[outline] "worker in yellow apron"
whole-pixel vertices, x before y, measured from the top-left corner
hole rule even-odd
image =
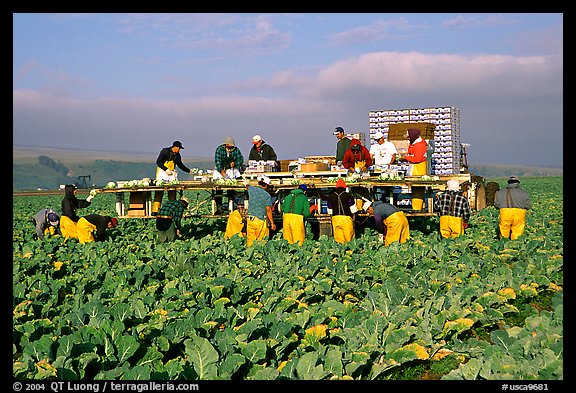
[[[327,205],[329,213],[332,215],[331,220],[333,236],[335,241],[339,243],[346,243],[350,241],[355,237],[354,218],[354,213],[358,212],[355,199],[347,190],[346,184],[342,178],[339,178],[336,183],[333,191],[327,196]]]
[[[106,233],[106,229],[115,228],[118,224],[118,220],[113,217],[96,214],[92,214],[81,217],[78,221],[77,226],[78,239],[80,243],[86,243],[105,240]]]
[[[77,223],[80,218],[77,214],[77,209],[88,207],[94,197],[91,193],[85,200],[76,197],[78,191],[76,186],[73,184],[67,184],[64,189],[65,191],[65,195],[61,203],[62,213],[60,220],[60,228],[62,235],[65,239],[74,238],[78,239]]]
[[[410,238],[409,225],[406,215],[399,209],[397,207],[382,201],[376,201],[366,209],[369,215],[374,216],[374,220],[379,236],[379,240],[384,242],[385,246],[389,246],[392,242],[404,243]]]
[[[506,238],[514,240],[524,233],[526,221],[526,216],[527,210],[531,209],[532,205],[528,192],[520,188],[520,182],[517,176],[510,176],[507,182],[507,186],[496,193],[494,201],[494,206],[499,209],[499,239]]]
[[[282,204],[281,209],[283,213],[283,238],[287,240],[289,244],[299,243],[297,244],[302,245],[305,239],[306,234],[305,223],[305,218],[310,216],[310,204],[306,195],[308,189],[306,185],[302,184],[298,188],[291,191],[289,195],[287,195]]]
[[[434,210],[440,217],[440,233],[443,238],[454,238],[463,234],[465,229],[468,225],[471,213],[471,209],[468,199],[462,194],[458,180],[454,179],[447,180],[447,190],[441,194],[438,195],[434,201]]]
[[[181,157],[180,150],[184,148],[180,141],[174,141],[170,147],[162,148],[156,161],[156,185],[170,183],[178,180],[178,175],[176,170],[176,166],[186,173],[190,173],[190,169],[183,164]],[[152,208],[152,214],[157,214],[162,201],[164,192],[160,190],[154,192],[154,200]],[[176,190],[168,190],[168,200],[176,200]]]
[[[427,155],[428,146],[426,141],[420,137],[420,129],[412,128],[408,130],[408,138],[410,142],[408,148],[407,154],[403,158],[411,164],[408,173],[409,176],[420,176],[428,174]],[[425,194],[425,187],[412,187],[411,191],[412,197],[412,210],[421,210],[423,209]]]

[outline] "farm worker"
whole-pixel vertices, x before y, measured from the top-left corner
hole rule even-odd
[[[403,158],[410,163],[408,174],[410,176],[420,176],[428,174],[427,156],[428,144],[420,135],[420,130],[415,128],[410,128],[408,131],[409,146],[408,147],[407,153]],[[411,193],[412,195],[412,210],[422,210],[424,202],[425,191],[425,187],[412,187]]]
[[[169,242],[173,241],[182,234],[182,226],[181,222],[183,215],[189,204],[188,197],[182,196],[179,200],[170,200],[162,204],[156,217],[156,228],[158,232],[158,239],[159,243]]]
[[[368,168],[372,165],[372,159],[371,155],[369,151],[366,147],[361,144],[360,140],[353,138],[350,143],[350,148],[345,152],[342,164],[346,169],[352,170],[358,173],[362,172],[366,172]]]
[[[368,214],[374,216],[374,220],[378,233],[379,240],[384,242],[385,246],[387,246],[394,242],[405,243],[409,237],[409,224],[406,215],[399,209],[395,206],[382,201],[375,201],[372,205],[367,207]]]
[[[336,183],[334,190],[327,196],[327,207],[332,216],[331,219],[333,234],[335,241],[339,243],[346,243],[352,240],[355,236],[354,222],[353,217],[357,210],[355,199],[347,190],[346,184],[342,178],[339,178]]]
[[[440,233],[443,238],[454,238],[464,234],[464,230],[468,227],[468,224],[471,213],[470,205],[468,200],[461,192],[458,180],[454,179],[447,180],[447,191],[437,196],[434,202],[434,210],[440,215]]]
[[[249,247],[257,240],[262,240],[270,235],[268,224],[270,224],[270,228],[275,232],[276,226],[274,222],[272,208],[272,198],[268,190],[270,186],[271,180],[267,175],[260,175],[258,178],[258,186],[247,185],[249,203],[247,211],[247,231],[246,236],[247,246]]]
[[[77,209],[88,207],[95,196],[90,195],[84,200],[76,198],[77,192],[77,187],[73,184],[67,184],[65,187],[65,195],[61,203],[61,208],[62,214],[60,218],[60,227],[62,235],[67,239],[70,238],[74,238],[78,239],[78,235],[76,226],[78,221],[80,218],[77,214]]]
[[[386,139],[383,133],[378,131],[374,135],[375,144],[371,145],[370,149],[370,153],[373,160],[375,166],[381,169],[388,169],[389,165],[393,164],[396,158],[397,150],[394,144]]]
[[[106,233],[106,229],[115,228],[118,224],[118,220],[113,217],[96,214],[92,214],[81,217],[78,221],[77,225],[78,239],[80,243],[85,243],[105,240]]]
[[[297,242],[302,245],[305,239],[306,234],[305,225],[305,218],[310,216],[310,204],[306,195],[308,188],[305,184],[301,184],[299,187],[291,191],[289,195],[287,195],[282,204],[281,209],[283,213],[283,238],[287,240],[291,245]]]
[[[240,150],[236,145],[234,140],[230,135],[224,138],[223,143],[218,146],[215,151],[215,170],[223,177],[227,177],[227,171],[233,172],[235,178],[240,177],[240,175],[243,171],[244,163],[244,158]],[[222,214],[222,208],[223,190],[215,190],[215,194],[214,199],[216,207],[216,214],[218,215]],[[232,189],[227,192],[228,201],[233,200],[235,193]]]
[[[335,157],[337,165],[342,165],[342,160],[343,162],[345,152],[350,148],[351,140],[347,137],[343,128],[341,127],[336,127],[333,133],[338,139],[336,153],[336,157]]]
[[[191,171],[187,166],[183,164],[180,152],[182,148],[185,149],[180,141],[174,141],[170,147],[162,148],[156,160],[156,175],[155,179],[157,184],[166,183],[177,180],[177,175],[176,167],[189,174]],[[161,190],[154,193],[154,200],[152,208],[152,214],[157,215],[162,202],[164,191]],[[176,200],[176,190],[168,190],[168,200]]]
[[[237,234],[238,236],[243,237],[246,235],[245,228],[246,223],[245,214],[245,210],[243,206],[241,208],[240,206],[231,212],[228,217],[227,222],[224,238],[227,240],[233,236]]]
[[[35,227],[35,234],[36,238],[43,240],[45,235],[61,235],[61,231],[59,225],[60,216],[53,210],[49,208],[45,208],[40,210],[36,215],[31,218],[31,220]]]
[[[520,188],[520,182],[518,176],[511,176],[508,180],[505,188],[498,191],[495,196],[494,203],[494,207],[498,208],[500,213],[499,220],[499,238],[507,238],[514,240],[524,233],[525,225],[526,213],[532,206],[530,197],[527,191]]]
[[[275,161],[275,166],[274,171],[278,171],[280,166],[278,160],[277,155],[272,146],[268,145],[262,138],[260,135],[254,135],[252,139],[253,146],[250,148],[248,160],[267,161]]]

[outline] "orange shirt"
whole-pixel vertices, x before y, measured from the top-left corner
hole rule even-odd
[[[409,145],[408,148],[407,154],[404,158],[409,162],[415,164],[420,163],[426,161],[426,156],[425,156],[427,149],[427,144],[424,139],[420,139],[420,140],[414,143]]]

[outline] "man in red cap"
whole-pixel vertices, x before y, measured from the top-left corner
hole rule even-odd
[[[99,241],[104,241],[106,236],[106,229],[115,228],[118,224],[118,220],[113,217],[96,214],[91,214],[81,217],[78,221],[77,225],[78,239],[80,243],[85,243]]]
[[[327,206],[332,215],[331,219],[333,234],[335,241],[339,243],[345,243],[351,241],[355,235],[353,216],[357,210],[354,197],[347,191],[346,185],[343,179],[339,178],[333,191],[327,196]]]

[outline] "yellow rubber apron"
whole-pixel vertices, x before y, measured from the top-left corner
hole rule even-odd
[[[246,236],[247,246],[249,247],[257,240],[262,240],[269,235],[269,229],[266,220],[262,220],[258,218],[253,216],[249,216],[247,220],[247,231]]]
[[[300,246],[303,244],[306,234],[305,229],[304,216],[299,214],[291,213],[284,213],[283,218],[283,238],[287,240],[291,244],[298,242]]]
[[[464,232],[463,218],[453,216],[445,215],[440,217],[440,233],[442,237],[447,238],[454,238],[459,236],[463,234]]]
[[[234,210],[229,214],[227,222],[226,230],[224,235],[225,239],[229,239],[233,236],[237,234],[242,237],[243,235],[242,231],[244,228],[244,221],[242,216],[238,210]]]
[[[500,211],[499,227],[500,233],[500,238],[508,238],[512,240],[516,239],[524,233],[526,219],[526,210],[521,208],[501,208]]]
[[[412,187],[412,210],[421,210],[423,209],[425,193],[425,187]],[[410,175],[413,176],[418,176],[427,175],[427,165],[426,161],[419,163],[415,164],[411,164],[411,168]]]
[[[156,182],[169,182],[177,179],[177,173],[175,170],[175,165],[174,161],[167,161],[163,163],[167,168],[172,171],[172,175],[168,175],[164,170],[157,166],[156,169]],[[163,197],[163,191],[156,191],[154,194],[154,200],[152,208],[152,213],[158,213],[160,208]],[[176,190],[168,190],[168,200],[176,200]]]
[[[399,211],[391,215],[384,220],[384,224],[387,227],[386,234],[384,241],[386,247],[393,242],[396,241],[400,243],[404,243],[409,237],[409,226],[407,218],[403,212]]]
[[[332,223],[332,228],[333,232],[334,240],[339,243],[346,243],[352,240],[355,236],[353,219],[349,216],[345,215],[337,215],[332,217],[331,221]]]
[[[63,236],[67,239],[68,238],[74,238],[78,239],[77,224],[76,222],[72,221],[69,217],[65,216],[61,216],[60,221],[60,227],[62,235]]]
[[[96,226],[84,218],[83,217],[78,220],[77,227],[78,239],[80,243],[86,243],[95,241],[94,234],[95,229],[96,231]]]

